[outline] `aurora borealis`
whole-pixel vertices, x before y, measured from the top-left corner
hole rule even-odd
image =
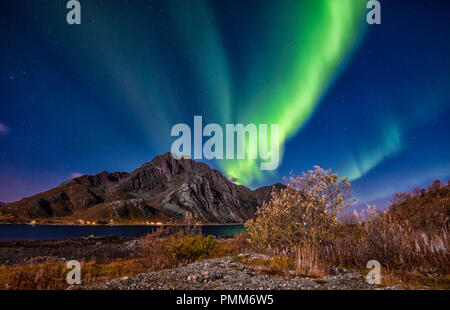
[[[305,2],[295,1],[284,7],[284,11],[278,13],[282,21],[270,19],[272,24],[278,26],[280,36],[273,35],[274,39],[269,46],[277,48],[266,53],[278,61],[273,66],[273,70],[266,70],[257,77],[264,78],[263,87],[255,87],[252,92],[252,97],[241,101],[250,103],[248,108],[239,110],[242,116],[237,116],[237,121],[242,123],[269,124],[274,123],[280,125],[280,146],[282,147],[287,138],[291,138],[304,124],[308,120],[320,98],[324,93],[337,69],[354,46],[364,18],[365,1],[353,0],[335,1],[322,0]],[[253,182],[261,173],[255,160],[237,161],[225,161],[224,168],[226,173],[246,184]],[[278,60],[286,58],[284,63]],[[285,29],[292,29],[284,34]]]
[[[278,171],[260,172],[258,160],[232,160],[204,161],[240,183],[253,187],[279,182],[292,171],[297,174],[318,165],[349,177],[359,203],[385,201],[392,193],[426,185],[438,177],[445,181],[450,177],[450,90],[450,34],[450,5],[445,1],[382,1],[382,24],[369,26],[365,21],[367,0],[249,0],[245,1],[191,0],[82,1],[82,25],[66,25],[66,1],[20,0],[2,3],[0,26],[3,40],[0,79],[0,131],[0,154],[0,201],[13,201],[57,185],[76,174],[134,169],[158,154],[168,151],[174,139],[170,136],[171,127],[178,123],[192,124],[194,115],[203,115],[204,122],[224,125],[228,123],[276,123],[280,125],[281,163]]]

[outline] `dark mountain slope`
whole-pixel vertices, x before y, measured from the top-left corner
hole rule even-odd
[[[218,171],[203,163],[196,162],[190,159],[175,159],[169,152],[156,157],[151,161],[143,165],[131,173],[120,172],[112,173],[103,172],[96,175],[86,175],[68,181],[50,190],[1,207],[1,213],[24,219],[48,219],[55,218],[80,219],[96,221],[154,221],[158,220],[183,222],[192,221],[207,223],[240,223],[254,216],[257,208],[266,199],[270,199],[271,186],[264,187],[253,191],[246,187],[232,183]],[[275,187],[279,190],[283,185],[276,183]]]

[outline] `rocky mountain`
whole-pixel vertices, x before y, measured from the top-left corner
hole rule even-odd
[[[276,183],[276,184],[269,186],[264,186],[257,189],[252,192],[255,194],[261,206],[264,201],[269,201],[271,198],[272,192],[274,191],[278,192],[286,187],[286,185],[280,183]]]
[[[253,191],[245,186],[233,184],[217,170],[211,169],[208,165],[188,159],[176,159],[169,153],[165,153],[144,164],[131,173],[121,172],[110,173],[104,172],[94,175],[85,175],[68,181],[50,190],[1,207],[2,213],[21,219],[51,219],[58,218],[70,220],[81,220],[101,222],[156,221],[218,223],[240,223],[254,216],[257,208],[265,200],[269,198],[272,187],[265,187]],[[276,184],[274,188],[278,190],[284,185]]]
[[[41,218],[62,217],[81,213],[91,207],[105,201],[108,191],[120,182],[120,180],[128,176],[128,173],[111,173],[103,172],[96,175],[85,175],[68,181],[63,183],[59,186],[45,192],[21,200],[17,202],[11,203],[2,208],[3,213],[9,213],[20,218]]]

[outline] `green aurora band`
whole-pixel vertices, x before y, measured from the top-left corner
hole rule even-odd
[[[165,58],[164,48],[182,47],[177,55],[183,66],[180,70],[193,87],[190,94],[200,104],[190,107],[190,113],[203,116],[204,122],[224,125],[228,123],[257,124],[279,124],[280,161],[284,144],[301,129],[312,115],[316,107],[358,43],[364,30],[367,0],[290,0],[262,1],[264,5],[254,4],[254,16],[245,15],[235,21],[227,16],[226,24],[239,42],[236,46],[223,35],[216,4],[207,0],[180,1],[174,0],[163,0],[167,11],[161,21],[155,17],[147,19],[147,24],[141,25],[131,8],[123,9],[122,2],[111,2],[108,6],[95,8],[98,22],[89,26],[89,33],[83,34],[82,40],[90,48],[70,60],[76,63],[81,59],[89,59],[91,68],[102,67],[111,78],[111,83],[126,99],[126,103],[117,103],[131,112],[155,147],[162,150],[170,150],[170,127],[184,121],[184,98],[175,96],[178,80],[173,78],[181,74],[172,68],[172,58]],[[228,178],[247,185],[261,181],[272,172],[260,170],[260,161],[250,159],[216,160]],[[356,162],[349,163],[348,174],[357,175],[371,168]],[[43,19],[58,23],[58,15],[42,10]],[[157,34],[161,27],[172,40],[166,40]],[[258,141],[258,147],[272,147],[264,141]],[[76,45],[80,39],[74,36],[69,39]],[[248,43],[249,39],[258,42],[258,48]],[[136,61],[130,61],[127,56],[131,54]],[[136,38],[146,38],[145,44]],[[240,23],[243,18],[249,21],[245,24]],[[235,49],[239,50],[237,63]],[[123,22],[115,23],[116,18]]]
[[[279,124],[279,145],[281,150],[287,140],[295,135],[298,130],[302,128],[311,116],[320,100],[355,47],[362,32],[365,13],[366,0],[316,0],[303,2],[295,1],[276,10],[284,10],[271,15],[270,24],[277,25],[275,31],[282,29],[275,35],[276,49],[271,49],[269,57],[278,62],[273,71],[265,74],[270,76],[268,83],[265,87],[253,90],[254,96],[249,104],[240,109],[237,121],[246,124],[250,123],[259,124]],[[263,176],[257,160],[246,159],[218,161],[228,176],[237,179],[237,183],[251,184],[256,180],[261,180]],[[259,147],[266,141],[259,141]]]

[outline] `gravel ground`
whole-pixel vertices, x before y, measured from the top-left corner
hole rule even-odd
[[[151,290],[212,290],[216,289],[225,290],[321,290],[367,290],[376,288],[367,284],[364,277],[357,272],[345,270],[336,275],[319,278],[306,278],[297,277],[292,271],[285,276],[276,276],[264,274],[265,266],[251,266],[239,262],[244,255],[199,261],[185,267],[141,274],[134,277],[127,277],[89,286],[82,288],[87,289]],[[261,257],[255,255],[248,255],[244,257],[250,260]],[[382,289],[396,289],[394,286]]]
[[[137,242],[130,238],[116,237],[88,237],[79,239],[40,241],[10,241],[0,242],[0,265],[12,265],[35,264],[50,262],[62,262],[72,260],[87,261],[94,258],[99,263],[110,260],[114,258],[124,258],[129,257],[133,250],[133,244]]]

